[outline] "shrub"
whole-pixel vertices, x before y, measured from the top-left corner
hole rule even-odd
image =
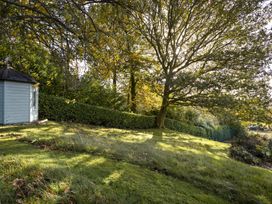
[[[193,128],[190,131],[197,135],[208,138],[213,140],[222,141],[231,139],[239,136],[244,135],[244,130],[241,125],[239,121],[233,116],[226,112],[222,110],[217,110],[216,114],[213,114],[204,108],[198,107],[188,107],[170,106],[167,115],[168,118],[173,119],[179,122],[181,121],[185,124],[180,127],[179,123],[176,124],[170,123],[171,127],[175,126],[175,129],[187,129],[188,124],[190,124],[189,128]]]
[[[75,122],[88,124],[99,125],[109,127],[123,128],[132,129],[142,129],[155,128],[155,116],[149,116],[119,111],[97,106],[90,105],[81,103],[78,103],[74,100],[69,100],[59,97],[46,95],[41,93],[40,96],[39,112],[40,118],[47,118],[51,120],[60,121]],[[182,132],[198,136],[220,141],[224,140],[229,139],[233,136],[233,131],[227,126],[219,126],[215,129],[210,127],[202,127],[172,119],[166,118],[165,123],[166,128],[173,130]]]
[[[73,99],[75,98],[78,102],[91,105],[97,106],[101,106],[106,107],[117,110],[122,110],[122,111],[127,109],[126,97],[121,94],[116,92],[109,86],[104,86],[99,80],[91,79],[87,76],[80,80],[80,82],[79,86],[75,91],[71,91],[71,93],[67,94],[68,97]]]
[[[216,109],[212,110],[212,114],[219,120],[219,125],[221,126],[225,126],[229,127],[230,130],[232,135],[235,135],[235,137],[244,138],[246,135],[245,129],[243,127],[240,122],[238,118],[229,112],[223,109],[214,108]]]
[[[183,121],[187,123],[193,124],[197,126],[206,127],[214,127],[218,125],[219,125],[218,119],[207,110],[207,109],[199,107],[193,107],[189,106],[184,107],[180,106],[170,106],[167,113],[167,118],[174,119],[179,121]]]
[[[195,126],[194,125],[186,124],[186,123],[171,119],[166,119],[165,122],[165,126],[170,129],[186,133],[194,135],[203,137],[208,138],[209,136],[207,132],[204,128]]]
[[[265,136],[257,135],[250,135],[233,142],[230,151],[230,155],[234,158],[243,162],[251,164],[255,164],[259,165],[267,163],[272,163],[272,139],[266,138]]]
[[[75,122],[89,124],[100,125],[109,127],[124,128],[129,128],[133,129],[140,128],[153,128],[155,123],[155,116],[146,116],[109,109],[101,107],[78,103],[72,100],[67,100],[63,98],[41,94],[40,95],[40,105],[39,112],[40,118],[47,118],[51,120],[60,121]]]
[[[208,133],[210,139],[218,141],[223,141],[232,139],[234,137],[238,137],[239,133],[240,134],[238,130],[235,130],[237,129],[233,127],[228,125],[220,125],[213,128],[206,128],[206,131],[210,133]]]
[[[259,164],[260,160],[252,154],[246,150],[243,146],[233,146],[230,150],[230,156],[239,161],[244,162],[248,164],[256,165]]]

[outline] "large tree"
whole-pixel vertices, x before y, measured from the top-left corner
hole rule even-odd
[[[261,30],[269,16],[269,12],[262,6],[262,0],[251,0],[247,1],[241,0],[223,0],[219,1],[207,0],[202,1],[196,0],[137,0],[123,5],[124,8],[128,9],[135,25],[149,44],[152,51],[160,65],[160,69],[156,72],[152,73],[157,80],[163,87],[161,108],[157,118],[157,127],[163,127],[167,108],[171,104],[211,106],[221,105],[226,106],[231,106],[232,102],[242,100],[248,97],[258,97],[262,95],[257,90],[260,84],[265,84],[264,77],[265,73],[264,68],[269,53],[268,46],[271,40],[265,32]]]
[[[61,94],[67,96],[77,85],[79,72],[78,67],[75,62],[91,58],[90,53],[86,54],[86,46],[89,46],[93,41],[98,33],[102,33],[106,35],[93,20],[94,16],[98,14],[92,13],[92,9],[93,5],[108,3],[112,2],[108,0],[94,1],[91,0],[87,1],[68,0],[60,1],[50,1],[40,0],[32,1],[26,0],[22,1],[0,0],[1,22],[0,28],[1,39],[7,42],[6,44],[10,51],[15,49],[14,45],[19,43],[25,47],[30,52],[29,46],[39,44],[40,48],[50,52],[51,55],[60,70],[62,76],[59,76],[62,86]],[[13,56],[13,61],[16,61],[16,57],[14,53],[4,53]],[[47,64],[44,62],[39,62],[42,64]]]

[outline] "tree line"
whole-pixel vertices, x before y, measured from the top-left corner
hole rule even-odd
[[[210,108],[220,107],[248,117],[261,109],[269,107],[270,98],[269,93],[269,63],[271,63],[271,33],[266,28],[272,13],[270,4],[263,0],[251,0],[247,1],[239,0],[206,0],[202,1],[196,0],[81,0],[46,1],[42,0],[0,0],[1,22],[0,57],[3,62],[6,56],[12,56],[12,62],[15,68],[29,73],[41,83],[41,90],[46,93],[77,99],[82,102],[135,112],[150,112],[154,110],[157,115],[157,127],[164,127],[164,121],[168,107],[173,105],[184,106],[198,106]]]

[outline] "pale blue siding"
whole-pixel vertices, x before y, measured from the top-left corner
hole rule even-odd
[[[32,85],[33,84],[15,82],[5,81],[4,100],[4,124],[20,123],[29,122],[30,122],[30,93]]]
[[[0,81],[0,124],[3,124],[4,120],[4,82],[2,81]]]

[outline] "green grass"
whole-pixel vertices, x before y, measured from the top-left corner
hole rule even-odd
[[[44,125],[8,126],[0,127],[0,156],[1,160],[0,167],[0,184],[0,200],[4,202],[15,199],[12,181],[17,178],[23,178],[31,184],[35,174],[42,175],[41,188],[24,198],[25,202],[43,201],[60,202],[69,200],[74,200],[80,203],[90,202],[105,203],[272,203],[272,172],[268,170],[243,164],[229,158],[228,153],[229,144],[217,142],[189,135],[167,130],[163,131],[157,130],[126,130],[105,128],[76,124],[50,122]],[[29,143],[21,143],[26,140]]]

